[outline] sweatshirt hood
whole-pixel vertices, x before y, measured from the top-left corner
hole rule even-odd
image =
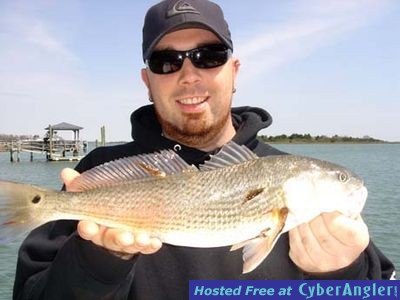
[[[147,149],[149,153],[163,149],[173,149],[183,155],[197,156],[203,159],[208,153],[180,144],[163,136],[160,124],[157,119],[153,105],[148,105],[140,108],[133,112],[130,117],[132,128],[131,134],[134,141],[140,144]],[[236,130],[236,134],[232,140],[239,144],[245,145],[251,149],[255,147],[258,142],[256,138],[259,131],[269,126],[272,122],[272,118],[268,112],[260,108],[246,106],[232,108],[231,112],[233,124]]]
[[[272,123],[272,117],[266,110],[259,108],[247,106],[239,107],[232,108],[231,112],[233,124],[236,130],[236,134],[233,139],[236,143],[242,145],[246,145],[248,148],[253,149],[252,145],[256,139],[259,131],[270,126]]]

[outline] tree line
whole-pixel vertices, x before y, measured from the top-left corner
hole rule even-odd
[[[0,134],[0,141],[5,142],[17,141],[21,140],[32,139],[38,136],[27,135],[23,135],[5,134]]]
[[[309,134],[299,134],[295,133],[290,135],[281,134],[283,135],[272,136],[262,135],[258,137],[263,141],[269,143],[382,143],[386,141],[377,139],[367,136],[361,138],[345,136],[333,135],[335,136],[328,136],[322,135],[312,136]]]

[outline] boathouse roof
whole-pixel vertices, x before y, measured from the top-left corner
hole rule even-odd
[[[68,123],[64,122],[61,123],[53,125],[50,125],[53,130],[80,130],[84,128],[82,127]],[[45,128],[45,130],[49,130],[49,126]]]

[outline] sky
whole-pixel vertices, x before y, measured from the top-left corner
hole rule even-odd
[[[284,1],[268,0],[218,0],[230,27],[234,44],[234,55],[240,59],[241,65],[233,106],[255,106],[265,108],[273,117],[272,125],[260,133],[266,135],[292,134],[333,135],[360,137],[368,136],[389,141],[400,141],[400,0],[288,0]],[[0,0],[0,133],[13,134],[43,135],[47,125],[66,122],[85,127],[80,136],[86,140],[100,139],[100,126],[106,126],[106,141],[131,141],[130,113],[141,106],[149,104],[146,89],[140,78],[140,69],[144,67],[141,54],[141,35],[144,16],[148,8],[158,1],[34,0]]]

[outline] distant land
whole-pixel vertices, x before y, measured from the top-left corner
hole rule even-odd
[[[3,142],[7,142],[23,140],[38,138],[40,136],[36,135],[35,136],[29,135],[23,135],[5,134],[0,134],[0,141]]]
[[[365,136],[361,138],[346,136],[341,136],[337,135],[331,136],[320,135],[316,136],[312,136],[309,134],[298,134],[294,133],[296,134],[286,135],[285,134],[274,136],[260,135],[259,139],[267,143],[288,144],[302,144],[319,143],[323,144],[342,143],[359,143],[368,144],[391,143],[399,143],[397,142],[389,142],[382,140],[373,138],[369,136]]]
[[[284,135],[286,134],[272,136],[266,135],[259,135],[258,138],[263,141],[267,143],[286,144],[304,144],[319,143],[323,144],[342,143],[360,143],[365,144],[396,143],[394,144],[400,143],[400,141],[396,142],[390,142],[374,138],[369,136],[365,136],[361,138],[356,137],[333,135],[335,136],[328,136],[322,135],[312,136],[309,134],[299,134],[295,133],[290,135]],[[37,135],[24,135],[2,134],[0,132],[0,142],[8,142],[22,140],[37,139],[40,137]],[[111,142],[106,143],[108,144],[116,144],[125,143],[126,141],[115,141]]]

